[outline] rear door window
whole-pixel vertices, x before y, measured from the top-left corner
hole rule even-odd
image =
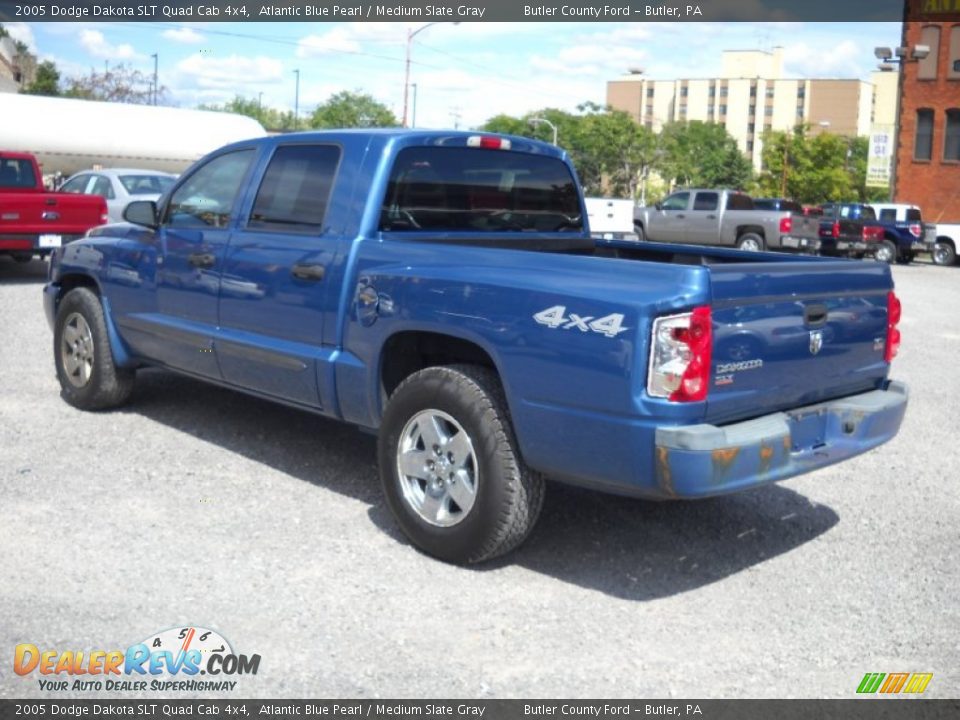
[[[710,211],[716,210],[718,206],[718,193],[714,192],[698,192],[695,197],[693,210]]]
[[[322,228],[330,196],[341,155],[341,147],[334,145],[310,145],[297,144],[278,147],[269,163],[258,192],[248,223],[248,228],[253,229],[305,233],[319,233]]]
[[[879,216],[879,220],[883,222],[896,222],[896,209],[881,209]]]
[[[730,193],[727,198],[726,209],[731,210],[750,210],[754,209],[753,202],[749,196],[741,193]]]
[[[559,159],[510,151],[456,147],[411,147],[399,151],[392,171],[381,211],[380,230],[385,231],[507,232],[577,232],[583,229],[579,191],[566,164]]]

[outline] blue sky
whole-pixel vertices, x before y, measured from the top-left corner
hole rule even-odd
[[[867,78],[876,65],[872,49],[878,45],[896,46],[900,38],[900,23],[532,23],[437,23],[414,38],[411,82],[417,83],[417,125],[427,127],[472,127],[501,112],[517,115],[548,106],[571,110],[584,101],[605,102],[606,81],[622,76],[628,68],[641,67],[653,79],[712,77],[718,72],[721,50],[785,47],[785,74],[794,77]],[[152,54],[158,52],[160,83],[169,89],[172,102],[186,108],[205,102],[222,102],[237,94],[262,100],[265,106],[293,109],[296,69],[300,70],[300,110],[304,114],[339,90],[359,90],[372,95],[401,116],[403,101],[404,58],[407,28],[421,28],[424,23],[154,23],[12,23],[5,27],[45,59],[53,59],[68,76],[122,61],[152,74]]]

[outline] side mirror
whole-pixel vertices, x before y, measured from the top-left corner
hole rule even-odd
[[[148,227],[156,230],[159,226],[157,206],[154,201],[133,201],[127,205],[123,212],[123,217],[127,222]]]
[[[657,211],[662,211],[663,209],[662,203],[660,202],[656,202],[654,206]]]

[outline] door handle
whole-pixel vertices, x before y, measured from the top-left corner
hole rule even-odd
[[[716,219],[717,216],[714,214],[710,214],[706,216],[709,219]]]
[[[685,218],[685,214],[677,214],[675,217],[679,219],[681,219]]]
[[[189,264],[198,268],[209,268],[213,267],[216,261],[215,255],[208,253],[191,253],[188,257]]]
[[[324,279],[325,273],[325,266],[321,264],[303,264],[299,263],[292,266],[291,274],[298,279],[308,281],[320,281]]]

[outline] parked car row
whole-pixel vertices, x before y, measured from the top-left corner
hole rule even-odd
[[[754,199],[738,191],[707,189],[684,189],[673,193],[651,207],[637,207],[634,213],[634,228],[639,240],[725,246],[754,251],[775,250],[855,258],[870,257],[885,263],[909,263],[920,253],[929,253],[939,264],[951,264],[955,257],[956,243],[949,237],[939,246],[937,225],[923,222],[920,209],[915,205],[895,204],[825,203],[815,208],[805,207],[793,201],[779,198]]]
[[[149,170],[125,169],[90,170],[79,173],[66,180],[57,192],[47,191],[39,164],[33,154],[0,151],[0,255],[8,255],[20,262],[28,262],[35,256],[44,257],[65,243],[78,239],[92,228],[106,223],[122,221],[124,208],[134,200],[156,200],[173,185],[177,175]]]

